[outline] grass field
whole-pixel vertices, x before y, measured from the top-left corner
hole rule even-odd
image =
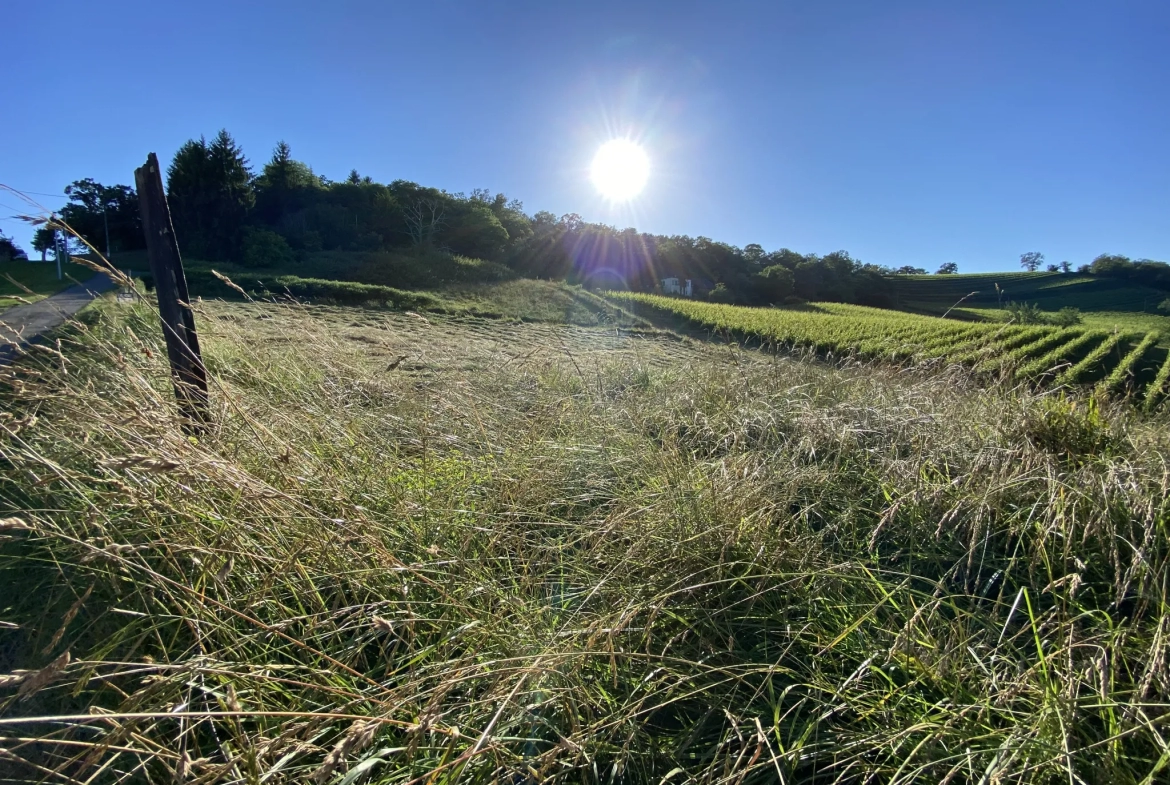
[[[643,322],[613,303],[580,287],[560,282],[521,279],[475,283],[451,283],[429,290],[405,290],[387,286],[329,279],[312,279],[286,274],[269,274],[236,269],[226,265],[195,266],[187,272],[187,278],[192,296],[221,298],[248,297],[259,299],[290,298],[322,304],[343,304],[390,309],[516,320],[589,325],[615,325],[634,326]]]
[[[812,352],[820,356],[888,361],[918,367],[956,364],[993,378],[1031,384],[1035,387],[1096,385],[1100,393],[1123,396],[1149,410],[1166,400],[1170,358],[1159,331],[1146,332],[962,322],[921,315],[858,306],[822,303],[789,308],[748,308],[642,294],[613,292],[609,298],[648,318],[675,324],[681,321],[722,336],[762,344],[771,348]]]
[[[83,282],[90,279],[94,274],[92,270],[77,264],[63,264],[63,280],[57,280],[57,267],[55,263],[25,262],[0,262],[0,312],[23,302],[34,302],[74,284],[74,280]],[[32,294],[25,290],[31,290]]]
[[[982,273],[966,275],[901,275],[892,277],[894,307],[929,314],[941,314],[962,302],[962,308],[977,311],[1000,308],[1002,304],[1012,302],[1037,304],[1042,310],[1053,312],[1065,308],[1081,309],[1088,316],[1094,312],[1109,314],[1147,314],[1161,319],[1157,307],[1167,296],[1166,292],[1106,277],[1058,273],[1026,273]],[[1102,321],[1092,326],[1105,326]]]
[[[1168,772],[1167,577],[1170,561],[1167,419],[1100,400],[1036,394],[1012,385],[979,386],[957,369],[914,375],[888,364],[839,368],[648,331],[327,306],[205,301],[195,309],[212,384],[213,426],[196,439],[179,429],[156,316],[147,305],[102,302],[62,338],[62,355],[39,353],[4,373],[0,422],[0,584],[9,587],[0,603],[0,766],[10,778],[81,782],[317,783],[590,782],[700,783],[829,782],[1157,782]]]

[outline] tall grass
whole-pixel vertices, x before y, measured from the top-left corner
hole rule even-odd
[[[13,779],[77,782],[698,782],[1158,782],[1168,771],[1167,422],[1095,402],[968,387],[961,376],[924,377],[869,367],[837,369],[718,347],[550,325],[516,325],[290,305],[207,303],[196,314],[214,387],[215,428],[199,440],[185,437],[176,419],[159,331],[147,305],[103,305],[51,351],[40,350],[4,373],[0,444],[0,586],[0,764]]]

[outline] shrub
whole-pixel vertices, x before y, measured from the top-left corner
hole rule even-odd
[[[729,304],[734,302],[735,298],[733,293],[724,283],[718,283],[707,295],[709,301],[717,303]]]
[[[1020,324],[1028,325],[1033,324],[1042,324],[1046,322],[1042,310],[1035,304],[1010,302],[1004,307],[1011,321]]]
[[[266,229],[250,228],[244,233],[243,248],[243,264],[249,267],[258,268],[279,267],[294,262],[294,256],[291,248],[283,236]]]
[[[1061,327],[1071,327],[1082,323],[1083,319],[1080,310],[1074,307],[1065,307],[1061,309],[1049,319],[1051,324]]]

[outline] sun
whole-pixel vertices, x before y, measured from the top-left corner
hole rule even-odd
[[[591,167],[591,179],[602,195],[614,202],[629,200],[641,192],[647,181],[650,169],[650,161],[642,147],[627,138],[612,139],[601,146],[594,158]]]

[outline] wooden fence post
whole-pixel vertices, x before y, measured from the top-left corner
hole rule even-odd
[[[160,168],[155,153],[150,153],[144,166],[135,170],[135,179],[151,270],[154,280],[176,397],[191,429],[200,432],[210,419],[207,377],[201,355],[183,267],[162,182]]]

